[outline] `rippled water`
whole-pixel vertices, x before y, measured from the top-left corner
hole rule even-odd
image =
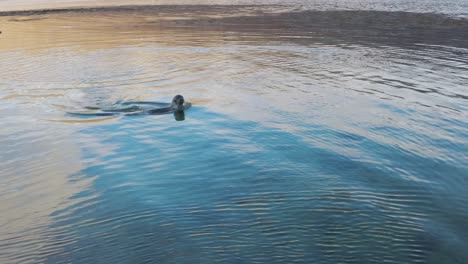
[[[29,13],[7,13],[0,17],[0,148],[0,263],[404,263],[468,263],[468,195],[466,190],[468,175],[468,103],[468,20],[435,14],[352,10],[345,11],[295,10],[281,6],[160,6]],[[67,109],[125,101],[168,101],[178,92],[193,104],[180,123],[172,115],[83,118],[66,114]]]

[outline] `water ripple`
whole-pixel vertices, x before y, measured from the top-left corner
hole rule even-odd
[[[2,126],[0,130],[0,211],[0,263],[137,263],[146,262],[169,263],[267,263],[357,263],[464,263],[468,235],[465,182],[467,178],[467,81],[468,57],[467,20],[437,14],[352,10],[330,10],[276,6],[164,6],[151,8],[133,7],[2,13],[0,43],[0,107]],[[186,113],[184,122],[175,122],[173,116],[128,116],[104,118],[88,118],[65,115],[69,109],[106,105],[124,101],[169,101],[176,94],[181,94],[194,105]]]

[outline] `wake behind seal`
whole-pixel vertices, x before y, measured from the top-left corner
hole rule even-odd
[[[176,120],[181,121],[185,119],[184,111],[191,107],[191,103],[185,101],[184,97],[181,95],[175,95],[170,103],[153,102],[143,101],[129,101],[125,102],[119,101],[117,103],[103,107],[99,106],[91,106],[85,107],[86,111],[80,111],[66,112],[69,114],[83,116],[107,116],[130,115],[140,115],[144,114],[153,115],[160,115],[173,113]]]

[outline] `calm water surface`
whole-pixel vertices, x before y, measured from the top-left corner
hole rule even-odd
[[[277,6],[161,6],[30,13],[8,13],[0,17],[0,207],[0,263],[468,263],[468,159],[468,20],[453,15],[367,10],[330,10]],[[194,105],[180,122],[169,116],[80,117],[67,115],[66,111],[96,104],[111,104],[119,100],[168,101],[179,92]]]

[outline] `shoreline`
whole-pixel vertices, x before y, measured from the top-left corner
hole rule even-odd
[[[133,4],[131,5],[113,5],[91,6],[72,6],[64,8],[44,8],[30,9],[18,10],[4,11],[0,10],[0,17],[5,16],[20,16],[52,14],[72,12],[117,12],[142,11],[142,8],[147,8],[146,11],[155,11],[155,9],[167,9],[179,7],[183,7],[190,8],[197,11],[202,10],[208,7],[211,8],[224,8],[229,7],[234,8],[238,8],[261,7],[266,5],[209,5],[187,4],[170,4],[172,5],[164,4],[165,5],[159,4],[152,4],[143,5],[145,4],[137,5]],[[282,6],[280,5],[268,5],[268,7],[275,6]]]
[[[173,1],[165,0],[138,0],[134,1],[128,0],[120,0],[112,1],[100,0],[96,1],[88,0],[74,0],[70,1],[64,0],[55,0],[51,2],[50,0],[40,0],[33,3],[30,1],[4,0],[5,4],[0,0],[0,13],[13,12],[41,11],[50,10],[72,10],[79,9],[102,8],[124,7],[129,6],[153,6],[198,5],[213,5],[212,2],[203,0],[194,2],[192,2],[185,0],[177,0]],[[258,6],[254,4],[236,4],[231,1],[220,0],[214,5],[228,5],[251,6]]]

